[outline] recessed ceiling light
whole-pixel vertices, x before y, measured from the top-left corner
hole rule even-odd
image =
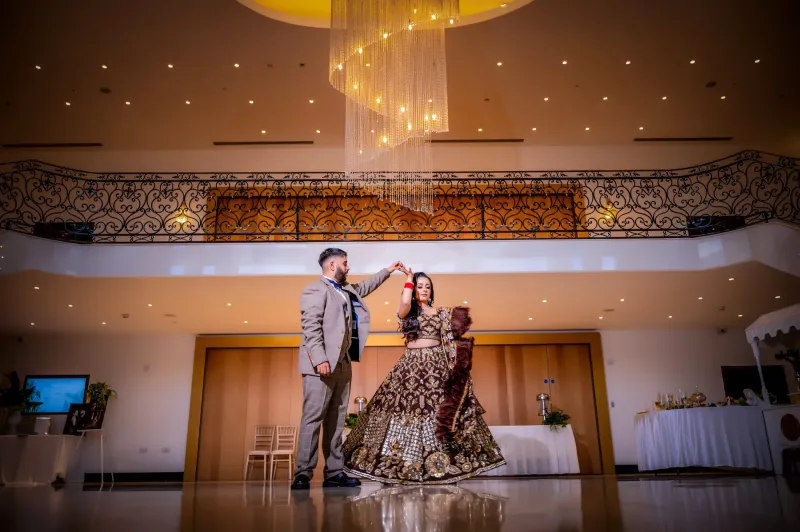
[[[389,301],[385,301],[385,305],[388,305],[389,303]]]
[[[313,98],[312,100],[311,98],[309,101],[310,104],[313,104],[314,102]]]
[[[106,322],[102,322],[102,325],[106,325]]]
[[[468,304],[468,301],[463,301],[463,304]]]
[[[392,321],[390,319],[386,319],[387,323],[388,322]]]
[[[130,101],[126,101],[125,104],[129,106],[130,105],[131,105]]]
[[[741,314],[739,314],[738,317],[741,318],[744,316]]]
[[[432,103],[433,101],[433,99],[428,99],[428,103]]]
[[[729,281],[734,281],[734,278],[732,277],[727,280]]]
[[[235,63],[234,66],[235,68],[239,68],[240,65],[237,63]]]
[[[602,320],[603,318],[603,316],[599,316],[599,319]]]
[[[602,98],[604,99],[602,100],[607,101],[608,99],[608,97],[606,96]]]
[[[40,70],[41,70],[41,66],[39,65],[35,65],[35,69]]]
[[[562,65],[567,65],[568,63],[565,59],[563,62],[562,60]]]
[[[227,306],[231,306],[232,304],[231,303],[227,303]]]
[[[782,296],[779,295],[775,296],[775,299],[780,299],[781,297]]]
[[[68,101],[66,102],[65,103],[66,106],[71,106],[71,102]]]
[[[641,125],[639,128],[640,131],[644,129],[643,125],[642,127]]]
[[[148,304],[147,306],[149,307],[152,307],[153,305],[149,303]]]
[[[674,317],[671,315],[669,315],[668,318],[671,319]]]
[[[108,68],[107,65],[101,65],[102,69],[106,69]]]
[[[698,296],[698,300],[703,300],[703,298],[701,295],[699,298]]]
[[[166,65],[168,66],[168,68],[172,69],[173,67],[173,65],[171,64]]]
[[[626,299],[622,298],[621,297],[620,302],[624,302],[625,300]]]
[[[367,67],[371,67],[371,64],[370,63],[366,63],[365,67],[366,66]]]
[[[73,305],[71,304],[68,305],[69,308],[73,308]]]
[[[631,64],[631,61],[629,60],[624,64],[629,65]]]
[[[760,59],[757,59],[753,62],[757,64],[760,63]]]
[[[542,299],[542,303],[546,303],[549,301],[545,299],[543,301]]]
[[[549,97],[545,97],[544,100],[545,102],[549,101]]]
[[[501,62],[497,62],[497,66],[501,66],[504,64]]]
[[[36,324],[33,322],[31,322],[30,325],[33,326]]]
[[[689,64],[690,63],[691,64],[695,64],[696,61],[694,60],[690,60]]]
[[[719,98],[723,100],[726,99],[726,96],[724,95]]]
[[[38,286],[34,286],[35,291],[36,290],[39,290],[39,287]]]
[[[667,98],[667,96],[663,96],[662,99],[662,100],[666,100]]]
[[[478,128],[478,132],[482,132],[484,130],[482,128]]]
[[[249,322],[246,320],[244,320],[244,324],[247,324]]]
[[[537,129],[538,128],[534,127],[533,126],[532,131],[537,131]]]
[[[316,130],[316,133],[319,134],[322,132],[320,130]]]
[[[451,25],[454,24],[454,19],[450,19],[449,22]]]
[[[187,104],[185,105],[190,105],[191,102],[187,100],[185,103]]]
[[[253,100],[249,100],[249,104],[252,104],[250,105],[254,104],[254,101]]]
[[[586,127],[585,129],[586,131],[590,131],[590,127]]]

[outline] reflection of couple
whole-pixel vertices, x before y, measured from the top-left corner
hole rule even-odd
[[[349,284],[345,280],[349,269],[346,252],[330,247],[319,256],[322,278],[306,287],[301,297],[302,339],[299,354],[299,368],[303,378],[304,398],[293,489],[308,489],[318,458],[319,431],[323,430],[322,446],[326,464],[323,487],[352,487],[360,485],[359,480],[347,476],[345,472],[390,484],[443,484],[465,479],[504,464],[500,451],[482,417],[484,411],[473,394],[471,377],[472,339],[461,338],[472,322],[467,308],[434,308],[434,291],[431,279],[422,273],[415,274],[398,261],[361,283]],[[343,445],[341,436],[349,400],[352,361],[359,361],[369,330],[369,313],[363,299],[381,285],[394,270],[407,274],[398,314],[407,349],[370,401]]]

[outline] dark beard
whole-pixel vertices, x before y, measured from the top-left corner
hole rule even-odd
[[[345,284],[346,280],[346,275],[342,268],[337,266],[334,276],[334,280],[335,280],[340,284]]]

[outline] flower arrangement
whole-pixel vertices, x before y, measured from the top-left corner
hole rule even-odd
[[[570,416],[561,410],[553,410],[546,415],[543,419],[543,425],[549,425],[551,430],[555,431],[561,428],[565,428],[569,422]]]

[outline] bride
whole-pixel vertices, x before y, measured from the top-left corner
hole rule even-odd
[[[347,473],[390,484],[443,484],[457,482],[505,464],[499,448],[481,415],[485,412],[474,395],[470,373],[474,338],[462,338],[472,324],[467,307],[434,308],[434,292],[432,280],[422,272],[415,274],[409,269],[404,271],[408,276],[398,310],[398,318],[407,349],[380,386],[344,442],[343,451]]]

